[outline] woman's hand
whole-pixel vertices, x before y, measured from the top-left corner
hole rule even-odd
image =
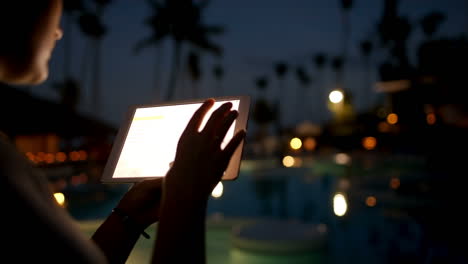
[[[156,222],[159,218],[159,211],[161,202],[163,179],[161,178],[157,178],[155,179],[145,180],[135,184],[121,199],[117,207],[131,217],[139,224],[146,228],[148,226]]]
[[[148,226],[159,220],[159,213],[161,205],[162,187],[163,180],[160,177],[155,179],[147,180],[135,184],[122,198],[117,206],[120,211],[119,213],[112,213],[100,226],[93,235],[92,239],[101,249],[108,259],[108,263],[123,263],[127,260],[130,253],[141,234]],[[131,221],[131,227],[120,214],[122,213],[128,216]]]
[[[209,99],[195,112],[179,140],[174,164],[164,179],[164,190],[160,221],[158,225],[157,236],[152,263],[206,263],[205,246],[205,223],[206,207],[209,196],[216,185],[221,179],[234,152],[245,137],[245,131],[238,131],[225,148],[221,150],[221,144],[228,130],[238,115],[237,111],[231,111],[232,103],[225,103],[213,112],[202,131],[198,131],[207,112],[214,105],[214,99]]]
[[[201,199],[208,198],[211,192],[221,179],[226,169],[233,154],[246,135],[244,130],[237,132],[224,149],[221,149],[221,144],[227,132],[238,115],[237,110],[231,110],[232,106],[230,102],[224,104],[214,111],[202,131],[199,131],[200,126],[206,114],[214,103],[214,99],[208,99],[202,105],[194,114],[180,138],[174,163],[165,180],[165,193],[177,195],[187,195],[195,199]]]

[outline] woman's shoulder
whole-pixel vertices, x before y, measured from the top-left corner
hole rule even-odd
[[[94,244],[89,242],[89,239],[82,234],[73,218],[62,208],[57,205],[49,188],[44,174],[37,168],[21,153],[16,149],[15,145],[0,137],[0,198],[6,203],[5,209],[9,216],[0,220],[2,226],[8,227],[2,236],[6,241],[15,242],[19,245],[22,244],[21,251],[25,248],[34,248],[39,260],[61,257],[65,257],[75,263],[104,263],[102,254]],[[12,255],[17,249],[15,243],[9,243],[8,250]],[[18,234],[18,230],[28,235],[27,239]],[[15,259],[29,258],[30,256],[21,256],[15,255]]]
[[[17,150],[16,146],[10,141],[0,136],[0,181],[5,184],[13,184],[21,182],[21,183],[28,178],[35,178],[34,182],[35,181],[42,177],[42,173],[39,169],[35,168],[29,160]]]

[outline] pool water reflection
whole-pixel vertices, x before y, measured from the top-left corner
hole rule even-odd
[[[242,165],[239,177],[234,181],[223,181],[223,191],[221,196],[217,198],[211,197],[208,206],[207,250],[209,263],[229,263],[232,252],[232,230],[245,222],[266,221],[282,221],[286,223],[303,223],[317,226],[327,233],[328,245],[326,252],[330,263],[382,263],[416,260],[419,256],[422,235],[419,225],[404,213],[400,205],[406,206],[411,203],[397,195],[389,184],[398,170],[398,178],[412,177],[418,173],[417,167],[413,164],[415,160],[405,159],[403,163],[381,166],[377,163],[363,169],[347,165],[339,165],[333,158],[304,160],[301,166],[288,168],[277,166],[276,162],[269,160],[245,161]],[[107,215],[128,186],[112,186],[101,201],[88,206],[83,203],[78,206],[70,205],[69,211],[83,223],[99,221]],[[345,194],[347,210],[343,216],[334,215],[333,198],[336,193]],[[141,254],[140,259],[147,257],[150,248],[147,241],[140,241],[136,255]],[[372,196],[374,204],[365,203]],[[412,203],[417,207],[419,200]],[[87,228],[88,232],[94,228]],[[259,260],[251,263],[260,263]]]

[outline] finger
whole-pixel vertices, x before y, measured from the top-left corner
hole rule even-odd
[[[229,112],[225,119],[223,121],[216,133],[216,139],[215,144],[219,146],[225,137],[228,131],[231,127],[234,121],[237,117],[238,116],[238,112],[235,110],[230,112]]]
[[[206,127],[202,130],[204,134],[208,134],[210,136],[214,134],[215,132],[216,127],[219,126],[219,125],[222,120],[229,112],[232,106],[232,102],[227,102],[222,105],[216,110],[213,112],[205,126]]]
[[[186,128],[185,131],[197,131],[200,126],[205,115],[208,111],[213,105],[214,103],[214,99],[210,98],[205,101],[193,115]]]
[[[228,164],[230,160],[235,151],[245,137],[246,135],[246,131],[244,130],[238,131],[228,144],[223,151],[223,156],[227,162]]]

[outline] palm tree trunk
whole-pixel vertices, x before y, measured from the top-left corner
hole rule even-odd
[[[343,64],[341,69],[337,74],[337,84],[340,86],[344,86],[344,76],[346,65],[347,60],[348,62],[348,50],[350,34],[351,29],[350,31],[351,24],[350,26],[349,11],[347,10],[343,10],[342,13],[343,32],[342,49],[342,54]]]
[[[181,42],[176,40],[175,41],[174,49],[173,62],[172,71],[168,85],[168,91],[166,99],[167,101],[173,100],[174,94],[175,94],[176,84],[179,68],[181,52]]]
[[[200,95],[200,86],[198,81],[196,80],[192,80],[192,86],[193,94],[193,98],[198,98]]]
[[[364,108],[365,109],[370,107],[370,97],[371,89],[370,70],[370,59],[368,58],[366,58],[364,64],[365,62],[364,68],[365,66],[364,72],[365,76],[364,81],[362,99],[362,104]]]
[[[93,74],[92,93],[92,104],[94,112],[97,116],[98,114],[99,116],[101,107],[100,106],[101,100],[100,96],[101,90],[100,92],[101,59],[101,39],[99,38],[94,40],[94,50],[95,52],[93,60],[94,68]]]
[[[283,112],[282,107],[281,100],[285,101],[284,90],[284,80],[283,78],[279,78],[278,81],[278,91],[276,95],[276,99],[277,113],[276,127],[278,134],[280,134],[282,130],[283,123],[282,122],[282,117],[283,115],[282,110]]]
[[[163,62],[163,54],[164,54],[163,50],[163,46],[160,42],[156,47],[155,54],[155,60],[153,78],[154,78],[153,83],[153,87],[152,91],[153,91],[152,95],[153,97],[151,101],[154,101],[155,103],[160,100],[160,85],[161,79],[160,81],[161,75],[161,66]]]

